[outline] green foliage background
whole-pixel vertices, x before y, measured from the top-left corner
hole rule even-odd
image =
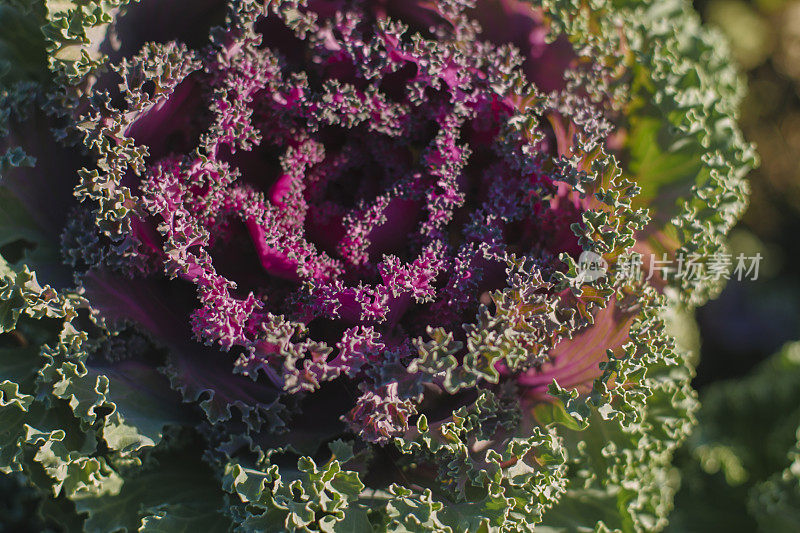
[[[780,532],[797,530],[800,519],[800,470],[798,460],[798,441],[800,425],[800,344],[792,342],[800,338],[800,249],[796,244],[800,225],[800,2],[788,0],[696,0],[695,5],[708,24],[716,25],[728,37],[734,53],[748,79],[748,94],[741,108],[741,124],[747,139],[757,144],[762,166],[751,173],[751,206],[729,238],[733,253],[763,254],[762,269],[758,282],[731,282],[719,298],[696,312],[701,339],[700,362],[694,384],[699,390],[701,402],[698,427],[675,459],[683,475],[668,531]]]

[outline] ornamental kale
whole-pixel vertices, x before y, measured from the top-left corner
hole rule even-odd
[[[494,531],[657,530],[664,527],[675,486],[669,458],[691,426],[697,402],[688,382],[692,371],[664,327],[663,305],[697,305],[720,290],[720,278],[680,279],[630,272],[642,255],[712,257],[746,205],[745,175],[756,159],[734,124],[741,87],[716,35],[703,28],[683,1],[481,0],[329,0],[61,1],[4,1],[0,9],[13,22],[0,30],[0,125],[2,141],[0,208],[0,471],[20,473],[41,492],[44,519],[92,531]],[[580,256],[601,259],[602,275],[588,276]]]

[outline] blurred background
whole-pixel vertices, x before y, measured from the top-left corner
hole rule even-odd
[[[699,362],[694,383],[704,404],[698,415],[701,424],[675,459],[683,477],[668,531],[784,532],[800,530],[800,345],[789,342],[800,339],[800,0],[695,0],[695,7],[706,22],[724,32],[747,80],[750,92],[741,106],[741,125],[747,138],[758,145],[762,165],[750,175],[752,193],[750,208],[729,238],[732,254],[763,255],[758,281],[731,281],[719,298],[695,312],[699,334]]]
[[[696,383],[700,387],[720,379],[743,376],[787,341],[800,338],[800,245],[795,245],[800,238],[800,1],[782,0],[696,0],[695,6],[707,23],[716,26],[727,35],[733,52],[748,80],[749,93],[742,105],[740,122],[747,138],[756,144],[761,157],[761,167],[750,174],[752,194],[749,208],[742,221],[731,235],[730,244],[734,255],[741,251],[749,255],[759,252],[764,256],[758,281],[730,282],[722,296],[701,309],[697,316],[701,332],[702,352]]]

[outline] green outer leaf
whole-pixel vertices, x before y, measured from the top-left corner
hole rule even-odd
[[[161,441],[165,426],[174,425],[190,425],[195,421],[194,417],[182,403],[180,396],[170,389],[168,380],[153,368],[130,361],[123,361],[110,368],[102,368],[91,372],[102,372],[109,381],[109,391],[106,396],[107,401],[114,405],[114,411],[107,418],[102,435],[110,447],[123,453],[135,452],[140,449],[153,446]]]
[[[34,0],[16,2],[10,2],[0,5],[0,89],[21,81],[37,81],[42,82],[47,80],[47,57],[45,49],[46,43],[40,27],[44,22],[44,10],[42,2]]]
[[[224,503],[223,494],[211,469],[196,456],[181,450],[157,449],[146,457],[145,466],[123,478],[121,488],[118,492],[97,497],[75,498],[77,511],[87,514],[84,531],[103,533],[121,530],[130,532],[139,531],[189,531],[228,532],[231,522],[221,513]]]

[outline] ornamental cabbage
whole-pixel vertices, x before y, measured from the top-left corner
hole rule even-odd
[[[2,144],[0,204],[0,471],[22,476],[42,493],[41,512],[52,524],[92,531],[531,531],[652,531],[665,527],[675,485],[669,459],[693,423],[696,400],[689,383],[692,370],[665,329],[663,305],[696,306],[720,290],[720,276],[690,279],[630,270],[641,258],[713,257],[746,204],[745,176],[756,160],[734,123],[742,88],[717,35],[703,28],[685,1],[472,0],[98,1],[5,1],[0,6],[11,23],[0,30],[0,129]],[[594,258],[602,270],[587,272],[585,258]]]

